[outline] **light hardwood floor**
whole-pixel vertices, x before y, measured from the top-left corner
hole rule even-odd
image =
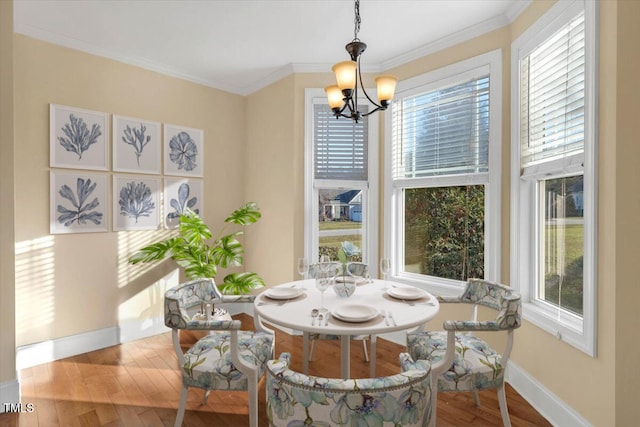
[[[172,426],[176,416],[181,382],[169,332],[156,336],[24,369],[20,373],[22,404],[33,403],[34,411],[30,413],[0,413],[0,426]],[[191,427],[203,426],[238,427],[248,425],[248,410],[245,392],[211,392],[207,405],[200,405],[203,395],[202,390],[190,389],[183,426]],[[477,408],[470,393],[439,393],[438,398],[438,426],[502,426],[495,390],[480,392],[481,405]],[[512,426],[551,426],[548,422],[507,384],[507,396]],[[316,355],[310,367],[310,374],[326,376],[339,376],[339,343],[335,341],[322,341],[317,345]],[[405,347],[378,338],[376,373],[381,376],[399,372],[398,355]],[[276,356],[285,350],[292,354],[292,369],[301,371],[302,367],[302,338],[277,331],[276,338]],[[360,342],[352,342],[351,372],[354,377],[368,377],[369,366],[364,360]],[[259,390],[259,427],[269,425],[265,415],[265,382],[263,378]],[[253,319],[246,315],[233,316],[241,320],[245,329],[253,329]],[[186,333],[181,340],[185,346],[197,339],[195,334]]]

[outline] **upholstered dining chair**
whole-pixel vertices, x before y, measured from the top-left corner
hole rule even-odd
[[[425,359],[431,363],[434,389],[434,403],[433,416],[435,421],[437,392],[473,392],[476,405],[479,405],[478,390],[497,389],[499,405],[504,426],[511,426],[504,387],[504,374],[512,349],[515,329],[521,326],[521,302],[520,295],[504,285],[480,279],[469,279],[462,294],[455,297],[437,297],[441,304],[454,303],[471,305],[471,320],[446,320],[443,325],[444,331],[416,331],[407,333],[407,349],[413,360]],[[504,332],[507,337],[505,347],[501,353],[495,350],[475,334],[477,332]],[[478,306],[483,306],[498,312],[494,320],[478,320]],[[416,369],[416,364],[407,362],[403,369]]]
[[[271,427],[301,425],[327,426],[332,425],[403,426],[407,427],[416,426],[425,427],[429,424],[432,408],[431,376],[428,362],[422,361],[418,368],[397,374],[384,377],[360,379],[341,379],[310,376],[290,370],[290,353],[282,353],[278,359],[269,361],[267,365],[267,381],[266,385],[267,415]],[[399,357],[402,365],[412,362],[408,353],[402,353]]]
[[[182,378],[182,387],[178,411],[175,423],[176,427],[181,425],[184,415],[189,387],[195,387],[206,390],[201,404],[205,405],[211,390],[248,390],[249,416],[251,427],[256,427],[258,420],[258,382],[264,373],[267,361],[273,358],[274,344],[274,336],[265,332],[245,331],[241,330],[241,321],[228,318],[212,318],[210,308],[201,310],[190,316],[189,309],[197,308],[216,303],[236,303],[253,302],[255,295],[222,295],[216,286],[213,279],[198,279],[181,284],[167,291],[164,298],[165,325],[172,329],[173,346],[177,355]],[[184,353],[180,343],[180,330],[212,331],[199,340]]]
[[[309,334],[310,348],[308,355],[308,360],[312,362],[315,352],[317,340],[339,340],[340,336],[336,335],[313,333],[315,334]],[[367,349],[367,342],[371,337],[368,335],[355,335],[350,337],[353,340],[362,341],[363,354],[366,362],[369,362],[369,357]],[[353,271],[364,277],[365,271],[368,271],[368,268],[366,263],[357,263],[348,263],[347,266],[350,264],[354,264]],[[342,270],[342,266],[340,262],[331,262],[328,269],[331,275],[339,274]],[[316,263],[309,266],[309,277],[314,279],[321,265]],[[306,358],[307,357],[306,349],[304,349]]]

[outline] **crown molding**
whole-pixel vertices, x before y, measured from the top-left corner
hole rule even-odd
[[[33,26],[17,23],[14,28],[15,32],[47,42],[135,66],[194,83],[242,96],[246,96],[264,88],[293,73],[329,73],[333,64],[291,63],[282,67],[249,85],[240,87],[221,83],[210,79],[205,79],[139,56],[125,55],[119,52],[91,45],[82,41],[57,34]],[[502,27],[511,23],[528,7],[532,0],[522,0],[514,3],[512,7],[504,14],[445,37],[418,48],[376,64],[362,64],[362,71],[366,73],[379,73],[405,64],[444,49],[466,41]]]

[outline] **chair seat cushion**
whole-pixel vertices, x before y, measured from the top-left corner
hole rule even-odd
[[[233,366],[231,354],[229,350],[230,342],[230,335],[227,331],[208,335],[201,339],[184,354],[185,363],[182,369],[183,383],[187,386],[213,390],[247,390],[247,377]],[[238,331],[238,339],[240,350],[240,355],[242,359],[258,367],[258,379],[262,376],[265,370],[267,361],[273,356],[273,336],[265,333],[252,331]]]
[[[455,340],[456,350],[453,364],[450,369],[440,376],[438,383],[438,391],[467,391],[497,388],[503,383],[504,375],[504,370],[501,364],[501,355],[491,348],[485,341],[471,334],[455,333]],[[443,331],[429,331],[407,334],[407,349],[414,361],[422,359],[430,361],[432,365],[444,358],[447,345],[447,333]]]

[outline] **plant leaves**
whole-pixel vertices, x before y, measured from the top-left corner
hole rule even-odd
[[[241,225],[246,225],[257,222],[261,218],[261,214],[257,205],[255,202],[250,202],[235,211],[224,221],[228,223],[233,223]]]
[[[249,272],[245,272],[241,273],[233,273],[225,276],[224,281],[219,287],[220,291],[224,294],[245,294],[256,288],[263,287],[265,284],[263,279],[255,273]]]
[[[243,262],[243,258],[242,255],[244,252],[242,245],[235,237],[238,233],[234,233],[220,239],[219,244],[212,249],[212,261],[224,268],[231,266],[241,266]]]
[[[136,264],[142,262],[144,263],[164,259],[172,249],[178,239],[176,237],[151,244],[142,248],[128,259],[131,264]]]

